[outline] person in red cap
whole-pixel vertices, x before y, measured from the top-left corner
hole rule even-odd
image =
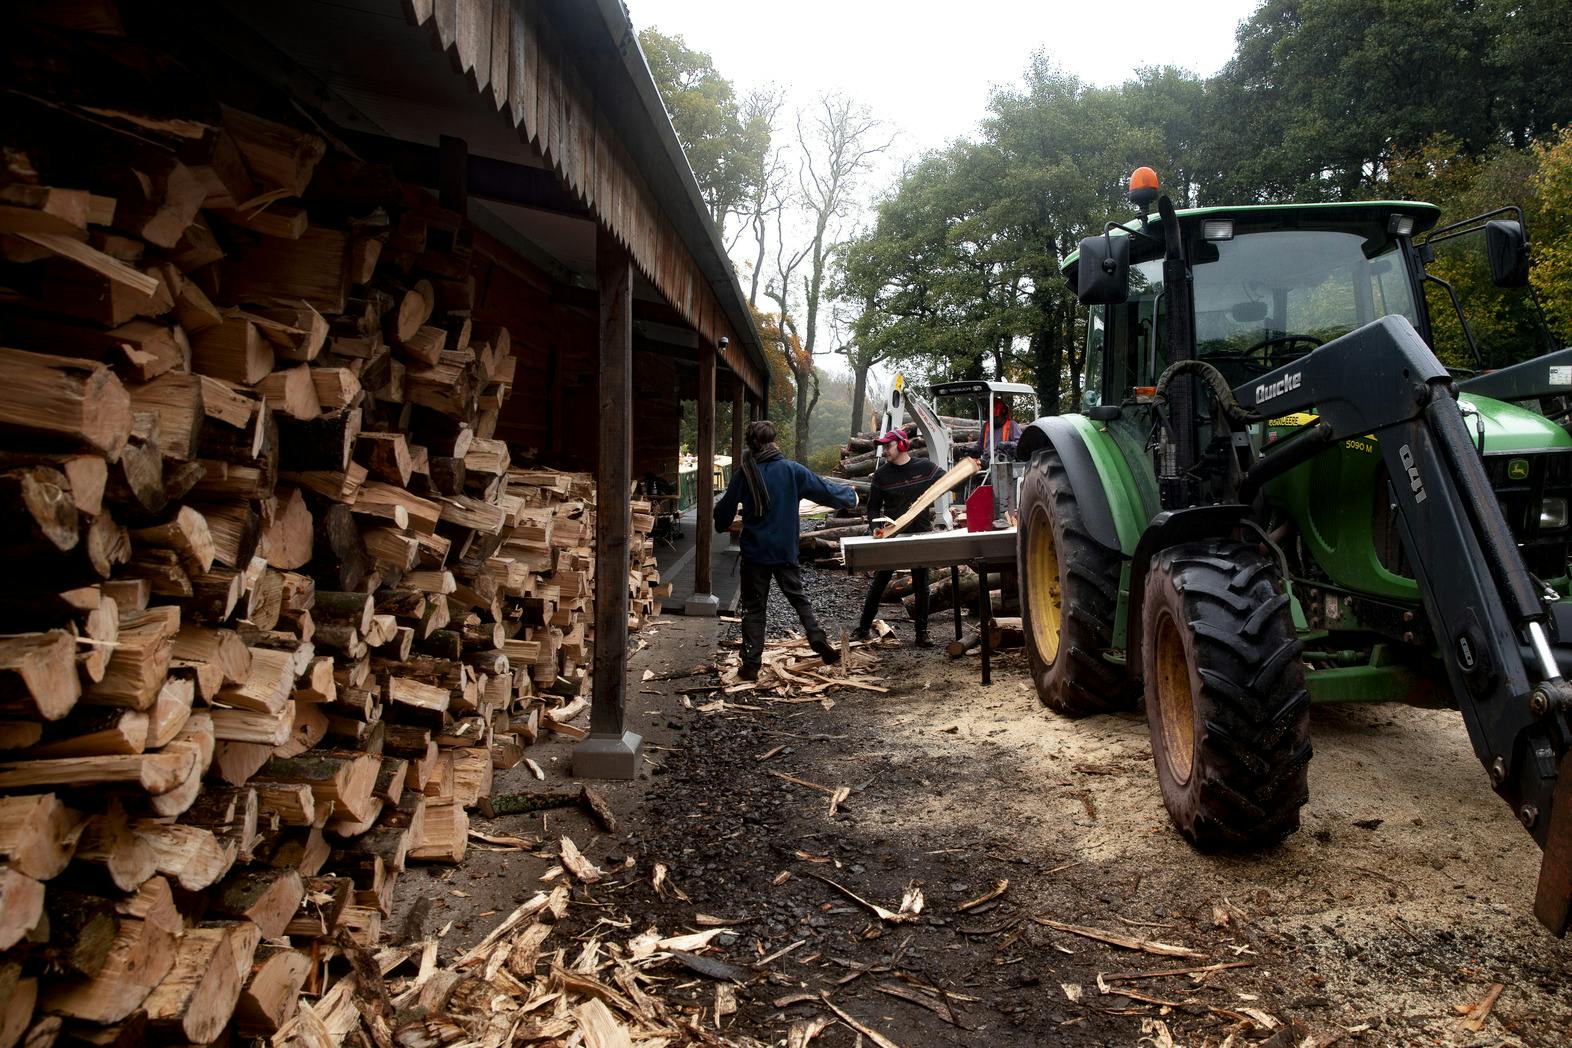
[[[890,430],[875,441],[883,448],[884,461],[872,477],[867,503],[867,512],[870,525],[880,517],[899,518],[943,472],[928,458],[916,458],[911,455],[909,438],[903,430]],[[918,647],[932,647],[928,632],[929,594],[929,574],[927,568],[913,568],[915,640]],[[893,576],[892,570],[874,571],[858,625],[853,634],[854,639],[868,639],[886,589]],[[919,533],[931,530],[933,517],[931,506],[905,527],[904,533]]]

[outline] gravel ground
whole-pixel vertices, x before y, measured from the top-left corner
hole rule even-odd
[[[1001,654],[991,688],[977,684],[977,663],[901,646],[880,654],[887,694],[839,691],[825,703],[786,703],[738,692],[721,707],[690,691],[704,676],[645,682],[629,700],[630,721],[653,745],[643,781],[606,787],[624,820],[616,835],[598,834],[574,811],[476,822],[489,832],[569,833],[612,877],[577,894],[561,936],[624,942],[652,926],[669,936],[705,926],[699,915],[728,919],[718,954],[743,970],[734,1000],[714,982],[668,961],[648,990],[701,1014],[704,1025],[732,1043],[783,1044],[794,1021],[845,1013],[813,1043],[832,1047],[871,1042],[846,1023],[853,1020],[904,1047],[952,1045],[1566,1045],[1572,1042],[1572,947],[1545,934],[1530,915],[1538,852],[1489,790],[1455,713],[1394,707],[1317,708],[1311,798],[1300,833],[1264,856],[1206,856],[1189,849],[1171,828],[1157,796],[1144,719],[1138,712],[1071,722],[1046,713],[1030,691],[1019,651]],[[549,846],[536,855],[476,856],[460,870],[435,873],[438,920],[457,921],[445,948],[460,949],[490,927],[553,861]],[[714,623],[688,621],[656,627],[632,674],[683,672],[714,658]],[[854,624],[864,580],[805,567],[808,590],[825,625]],[[915,922],[884,921],[820,877],[892,911],[910,886],[922,889],[926,906]],[[1121,948],[1063,926],[1183,947],[1185,957]],[[1496,982],[1505,987],[1479,1032],[1464,1026],[1458,1008],[1483,999]],[[771,634],[782,637],[798,624],[784,601],[771,597]],[[771,773],[851,792],[832,817],[826,794]],[[566,769],[540,748],[550,785]],[[670,870],[664,894],[651,886],[657,862]],[[904,643],[911,633],[898,608],[887,608]]]

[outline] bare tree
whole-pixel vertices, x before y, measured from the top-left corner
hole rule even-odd
[[[795,389],[794,414],[794,444],[796,461],[805,462],[808,456],[809,417],[818,399],[817,381],[811,350],[807,349],[800,335],[793,315],[791,291],[796,273],[811,251],[811,243],[794,252],[788,248],[785,227],[786,208],[784,204],[774,211],[776,223],[776,274],[765,290],[765,295],[777,304],[780,320],[777,329],[784,359],[793,377]]]
[[[756,307],[760,275],[764,265],[767,237],[771,218],[785,203],[783,191],[787,175],[783,146],[763,151],[749,184],[747,195],[735,212],[742,220],[726,244],[728,255],[734,251],[745,231],[753,234],[757,249],[751,280],[749,302]],[[771,85],[751,91],[744,100],[742,110],[746,125],[751,129],[761,129],[772,143],[779,128],[778,121],[785,99],[783,88]]]
[[[781,206],[774,212],[777,238],[776,273],[764,293],[780,307],[782,348],[796,384],[794,429],[797,460],[806,461],[810,451],[811,414],[820,397],[819,377],[814,361],[819,335],[819,322],[829,264],[842,234],[842,222],[852,210],[857,179],[870,168],[875,157],[888,148],[892,141],[881,136],[882,126],[865,106],[841,94],[824,96],[810,113],[797,114],[797,144],[799,155],[795,200],[788,200],[784,188],[775,194]],[[787,247],[786,214],[799,208],[809,229],[807,243],[795,252]],[[800,270],[803,324],[798,325],[793,303]],[[763,239],[761,235],[759,259],[763,258]]]
[[[798,114],[797,139],[803,156],[798,178],[802,204],[812,223],[813,232],[808,248],[808,270],[804,277],[805,305],[805,348],[811,357],[816,345],[819,314],[830,256],[839,241],[840,223],[852,206],[857,179],[870,168],[876,156],[888,149],[894,139],[882,137],[882,125],[866,106],[838,93],[823,97],[809,119]]]

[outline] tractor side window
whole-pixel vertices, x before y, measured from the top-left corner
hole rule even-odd
[[[1105,388],[1109,399],[1118,400],[1130,396],[1133,387],[1152,384],[1162,369],[1159,343],[1161,304],[1161,260],[1133,265],[1130,271],[1130,289],[1126,302],[1103,307],[1094,317],[1101,321],[1101,330],[1088,333],[1087,395],[1098,399],[1085,401],[1088,405],[1102,402]],[[1092,338],[1100,339],[1100,352],[1107,357],[1107,378],[1106,387],[1093,390],[1091,384],[1100,380],[1102,369],[1091,363]]]
[[[1433,243],[1434,259],[1425,266],[1427,272],[1452,284],[1486,368],[1498,368],[1522,361],[1558,347],[1552,343],[1528,288],[1498,288],[1492,281],[1485,252],[1483,228]],[[1424,293],[1431,322],[1433,348],[1439,358],[1449,366],[1471,368],[1478,367],[1447,289],[1427,280]]]
[[[1129,313],[1131,329],[1128,335],[1135,380],[1129,385],[1153,385],[1166,365],[1166,350],[1161,343],[1163,300],[1162,260],[1158,259],[1133,265],[1130,270]]]
[[[1102,403],[1103,378],[1106,334],[1102,308],[1091,310],[1087,323],[1087,336],[1083,362],[1082,375],[1083,388],[1081,402],[1084,407],[1093,407]]]

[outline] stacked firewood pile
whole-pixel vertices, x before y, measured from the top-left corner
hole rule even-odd
[[[270,1035],[359,950],[373,946],[407,861],[460,862],[471,809],[542,729],[581,737],[592,645],[594,482],[586,476],[519,467],[493,431],[514,375],[508,330],[477,322],[468,223],[382,170],[335,156],[315,133],[231,107],[184,117],[79,106],[67,95],[10,96],[0,179],[0,369],[0,555],[7,583],[0,603],[0,1045],[48,1043],[62,1030],[93,1043],[208,1043],[225,1036]],[[635,513],[631,627],[659,610],[645,519]]]

